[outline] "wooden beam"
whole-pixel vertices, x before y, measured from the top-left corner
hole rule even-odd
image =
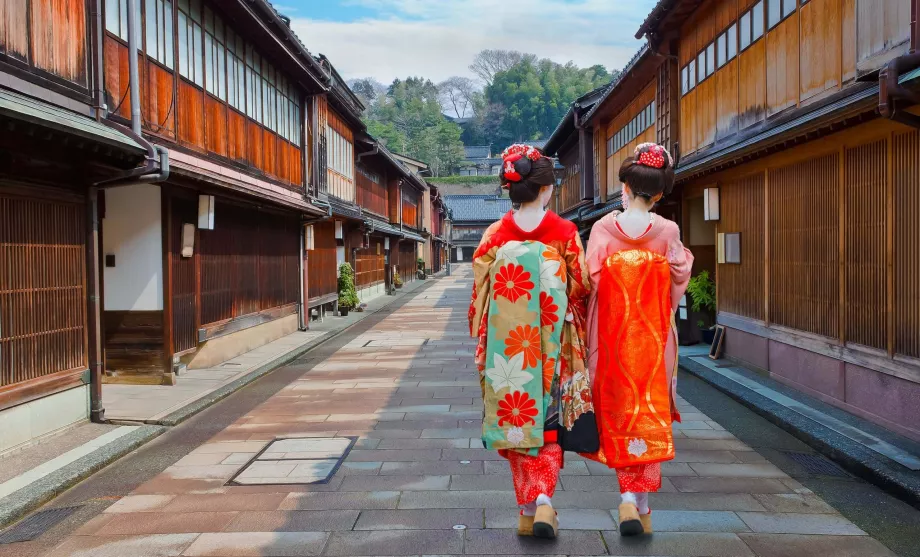
[[[86,367],[81,366],[70,370],[66,370],[24,381],[0,387],[0,411],[66,390],[84,385],[89,381],[88,371]]]
[[[895,343],[895,318],[894,303],[895,287],[894,264],[894,181],[893,158],[894,132],[890,132],[886,143],[887,149],[887,158],[886,217],[886,265],[887,287],[887,350],[890,357],[894,357]]]
[[[846,194],[846,145],[841,144],[839,155],[838,218],[838,272],[839,278],[838,317],[838,341],[841,346],[846,344],[847,312],[847,288],[846,265],[847,254],[846,247],[846,217],[847,213]]]
[[[771,211],[769,173],[769,169],[764,169],[764,274],[764,321],[769,324],[771,321],[770,306],[772,281],[771,280],[771,244],[770,223]]]

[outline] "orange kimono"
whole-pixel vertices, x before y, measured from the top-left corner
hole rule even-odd
[[[616,469],[622,492],[656,492],[661,486],[660,462],[674,459],[674,449],[671,425],[673,420],[681,420],[675,404],[677,339],[673,313],[686,289],[693,261],[692,254],[681,245],[677,225],[654,214],[646,232],[638,238],[631,238],[620,229],[614,213],[595,224],[589,241],[587,262],[593,288],[588,310],[589,371],[591,375],[601,446],[599,452],[586,456]]]

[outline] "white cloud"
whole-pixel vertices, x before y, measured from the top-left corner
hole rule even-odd
[[[641,0],[629,3],[611,0],[583,0],[573,3],[556,0],[531,0],[525,3],[512,3],[493,0],[445,0],[437,3],[426,0],[349,0],[353,10],[371,8],[374,13],[390,14],[385,18],[366,19],[345,23],[294,17],[292,27],[311,51],[326,54],[345,79],[370,76],[386,84],[397,77],[422,76],[439,81],[456,74],[473,77],[468,67],[476,53],[484,49],[512,49],[531,53],[562,63],[572,61],[582,67],[601,63],[610,69],[621,68],[642,44],[632,36],[655,0]]]

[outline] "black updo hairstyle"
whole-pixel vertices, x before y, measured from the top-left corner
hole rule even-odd
[[[555,183],[554,163],[553,159],[543,156],[536,161],[532,161],[525,156],[513,162],[516,171],[523,178],[519,181],[515,182],[506,178],[503,164],[500,174],[502,188],[507,185],[510,198],[513,204],[529,203],[537,199],[543,186],[551,185]]]
[[[626,184],[634,195],[650,201],[660,194],[667,195],[672,191],[675,177],[672,162],[669,156],[664,156],[664,167],[656,168],[639,163],[638,159],[641,154],[647,152],[656,147],[661,147],[654,144],[648,144],[639,147],[634,156],[629,157],[624,160],[619,170],[618,176],[620,182]]]

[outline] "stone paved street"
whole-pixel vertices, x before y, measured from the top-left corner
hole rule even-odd
[[[480,440],[481,399],[465,321],[471,281],[469,266],[459,266],[453,276],[434,281],[375,325],[353,336],[329,358],[311,352],[286,369],[299,377],[251,408],[211,438],[123,496],[48,548],[49,557],[82,556],[271,556],[513,555],[517,554],[799,557],[809,555],[878,557],[894,555],[810,491],[683,399],[678,402],[685,422],[676,426],[677,459],[665,465],[663,492],[651,496],[656,533],[645,539],[622,540],[616,533],[612,511],[619,503],[616,478],[606,469],[569,454],[555,501],[563,530],[557,543],[542,543],[515,536],[516,512],[508,466],[497,454],[483,449]],[[356,443],[328,483],[315,485],[227,485],[271,441],[280,438],[355,437]],[[303,443],[291,443],[271,457],[305,460],[330,456]],[[277,460],[263,468],[270,478],[297,478],[297,466]],[[323,449],[338,450],[334,442]]]

